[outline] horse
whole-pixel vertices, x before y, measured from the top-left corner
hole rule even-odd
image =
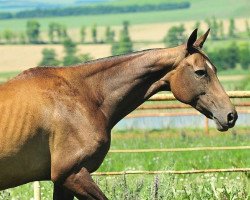
[[[0,191],[33,181],[50,180],[54,182],[53,200],[71,200],[75,197],[81,200],[86,199],[94,199],[103,200],[107,198],[91,177],[91,173],[97,170],[103,161],[110,147],[111,131],[115,124],[153,95],[160,91],[171,91],[177,100],[190,105],[209,118],[214,120],[219,131],[225,131],[234,126],[237,119],[237,113],[228,96],[221,85],[217,77],[216,68],[202,49],[204,43],[209,33],[209,30],[197,39],[197,29],[195,29],[189,37],[186,43],[172,48],[161,48],[145,50],[123,55],[104,58],[68,67],[39,67],[28,69],[0,86]]]

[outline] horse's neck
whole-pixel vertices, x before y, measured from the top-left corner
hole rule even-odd
[[[107,126],[111,128],[120,120],[154,94],[162,90],[170,90],[167,76],[171,70],[176,61],[177,57],[179,57],[177,48],[172,49],[160,49],[150,50],[110,59],[97,61],[90,64],[92,69],[95,71],[91,82],[96,87],[92,87],[99,100],[99,105],[107,119]]]

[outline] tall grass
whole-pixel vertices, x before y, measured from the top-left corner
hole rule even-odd
[[[224,173],[177,175],[133,175],[93,177],[95,181],[109,198],[113,200],[138,200],[185,199],[250,199],[250,173],[240,173]],[[99,171],[147,170],[166,170],[173,169],[177,170],[192,169],[218,168],[249,167],[250,165],[249,150],[232,150],[228,151],[184,152],[166,153],[114,154],[109,153]],[[190,129],[180,130],[176,129],[172,130],[158,130],[142,132],[143,131],[123,132],[113,132],[111,149],[161,148],[191,147],[204,146],[226,146],[249,145],[250,139],[250,133],[248,128],[239,128],[233,131],[222,134],[210,129],[210,136],[205,136],[202,130],[194,129]],[[33,193],[32,188],[32,184],[26,184],[26,185],[0,192],[0,199],[8,200],[11,199],[32,199]],[[51,182],[41,182],[42,199],[52,199],[52,190],[53,186]]]

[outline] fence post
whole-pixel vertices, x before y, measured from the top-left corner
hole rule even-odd
[[[205,134],[208,135],[209,135],[209,120],[206,116],[205,118]]]
[[[35,181],[34,184],[34,200],[41,200],[41,190],[39,181]]]

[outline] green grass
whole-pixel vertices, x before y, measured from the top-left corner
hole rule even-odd
[[[249,151],[239,150],[241,151],[234,150],[236,151],[214,151],[208,152],[204,151],[188,152],[160,153],[133,153],[135,154],[127,153],[109,153],[99,170],[100,171],[118,171],[135,169],[136,170],[164,170],[168,169],[183,170],[193,169],[237,167],[246,167],[250,165],[250,159],[248,155]],[[174,133],[170,131],[170,135],[165,129],[164,131],[153,133],[141,133],[128,138],[121,136],[125,133],[118,133],[117,137],[121,139],[113,139],[111,149],[128,149],[151,148],[172,148],[189,147],[212,146],[228,146],[249,145],[250,139],[250,135],[241,135],[223,134],[212,137],[203,135],[203,130],[195,130],[181,131]],[[139,135],[143,137],[138,137]]]
[[[250,45],[250,43],[249,39],[245,38],[247,39],[241,39],[237,38],[235,39],[229,38],[231,39],[223,40],[218,40],[214,41],[209,39],[204,45],[206,51],[209,50],[219,49],[224,48],[228,48],[228,45],[229,47],[232,43],[236,43],[239,47],[240,46],[243,44],[249,43],[247,44]]]
[[[17,71],[11,71],[9,72],[1,72],[0,75],[0,79],[8,79],[12,78],[21,72]]]
[[[249,179],[250,177],[248,173],[218,173],[216,174],[176,175],[134,175],[101,177],[94,177],[94,179],[108,197],[113,200],[134,199],[142,200],[161,199],[250,199],[250,184]],[[125,154],[109,153],[99,170],[100,171],[148,170],[175,170],[215,168],[250,167],[249,150],[229,150],[227,151],[208,151],[186,152],[164,153],[131,153]],[[237,129],[232,133],[219,134],[215,130],[211,129],[211,136],[205,136],[202,130],[195,129],[177,130],[140,131],[126,132],[113,132],[112,139],[111,149],[161,148],[195,147],[206,146],[238,146],[249,145],[250,139],[250,133],[247,127]],[[0,199],[10,199],[10,197],[17,199],[29,199],[33,196],[32,184],[28,184],[12,189],[7,190],[4,192],[0,193]],[[52,188],[53,186],[51,182],[42,182],[42,199],[52,199]]]
[[[88,26],[92,26],[95,22],[98,26],[115,25],[121,25],[124,20],[128,20],[132,24],[144,24],[162,22],[178,22],[192,20],[203,20],[210,17],[214,16],[217,18],[225,18],[246,17],[246,18],[250,16],[250,4],[245,0],[238,0],[236,5],[234,0],[214,0],[208,1],[202,0],[200,1],[196,0],[191,1],[191,8],[189,9],[174,10],[170,11],[150,12],[134,13],[102,15],[78,16],[56,17],[46,18],[42,18],[36,19],[40,22],[42,30],[47,30],[49,22],[58,22],[64,24],[69,28],[78,28],[83,25]],[[19,31],[25,31],[27,19],[12,19],[10,20],[0,20],[0,24],[1,30],[8,29]],[[129,0],[126,4],[133,4],[133,0]],[[123,0],[119,3],[125,3]],[[144,0],[143,4],[148,1]],[[211,14],[211,8],[213,9]]]

